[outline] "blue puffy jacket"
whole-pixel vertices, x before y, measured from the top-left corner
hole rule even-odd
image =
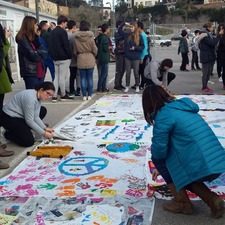
[[[167,166],[177,190],[181,189],[187,185],[193,182],[212,174],[219,174],[225,172],[225,151],[215,135],[208,125],[198,113],[199,109],[198,105],[193,102],[188,98],[183,98],[181,99],[172,101],[171,103],[166,103],[157,114],[155,118],[155,123],[153,129],[153,134],[151,150],[153,156],[158,159],[165,159]]]

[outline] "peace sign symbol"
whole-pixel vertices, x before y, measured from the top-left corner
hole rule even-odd
[[[60,164],[59,167],[58,166],[60,172],[66,174],[64,175],[77,176],[81,176],[91,174],[104,169],[105,168],[106,168],[109,162],[108,160],[103,158],[97,157],[78,157],[74,158],[71,158]]]

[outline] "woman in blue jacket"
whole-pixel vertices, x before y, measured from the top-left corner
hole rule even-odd
[[[211,191],[202,181],[211,181],[217,178],[221,173],[225,172],[225,153],[224,149],[211,129],[201,116],[198,114],[199,108],[197,104],[193,102],[188,98],[175,99],[175,97],[170,95],[166,90],[159,86],[155,85],[150,85],[145,88],[142,101],[144,114],[145,118],[148,123],[153,125],[153,133],[151,149],[153,163],[166,182],[174,197],[171,203],[164,204],[164,209],[171,212],[189,214],[193,212],[193,206],[187,195],[185,188],[195,193],[210,207],[213,219],[221,217],[224,211],[224,201],[215,193]],[[153,172],[153,180],[158,175]]]
[[[133,69],[135,80],[135,84],[136,88],[135,92],[139,92],[139,85],[140,81],[139,74],[139,67],[142,51],[144,48],[144,42],[140,34],[139,33],[137,23],[128,23],[122,22],[118,29],[118,33],[122,36],[124,37],[125,53],[125,58],[126,78],[126,87],[124,91],[124,92],[128,92],[129,91],[130,83],[131,69]],[[124,25],[125,25],[129,26],[130,30],[130,32],[124,32],[123,29]]]

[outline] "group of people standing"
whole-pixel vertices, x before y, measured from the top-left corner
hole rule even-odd
[[[225,39],[224,24],[220,24],[215,33],[215,28],[212,22],[205,23],[202,30],[195,30],[195,36],[192,38],[190,47],[192,52],[191,70],[202,70],[202,94],[213,94],[213,90],[207,85],[213,73],[213,68],[216,61],[217,63],[217,70],[219,82],[223,82],[223,89],[225,89],[225,71],[223,74],[223,67],[225,67],[225,53],[224,49],[225,43]],[[186,30],[182,30],[181,35],[182,37],[179,43],[178,54],[181,53],[182,57],[182,63],[180,67],[180,71],[190,71],[186,68],[189,64],[189,57],[188,59],[189,49],[188,33]],[[199,67],[199,61],[201,62],[202,68]],[[198,58],[198,51],[200,56],[200,61]]]

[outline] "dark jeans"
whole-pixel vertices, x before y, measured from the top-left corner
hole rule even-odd
[[[46,77],[40,78],[29,76],[26,77],[23,77],[25,84],[26,89],[35,89],[35,85],[41,83],[43,83],[45,78]]]
[[[152,161],[156,169],[157,169],[159,173],[163,178],[167,184],[173,183],[172,177],[171,176],[167,168],[166,163],[164,159],[157,159],[153,157],[152,156]],[[195,181],[193,182],[206,182],[206,181],[210,182],[216,179],[221,175],[219,174],[212,174]],[[184,188],[192,191],[191,184],[193,183],[190,183]]]
[[[209,79],[210,79],[210,75],[212,74],[214,63],[214,61],[207,63],[202,63],[202,89],[203,89],[207,88]]]
[[[198,56],[198,52],[197,51],[193,51],[192,49],[192,56],[191,69],[195,69],[196,66],[196,69],[200,69],[199,65]]]
[[[49,55],[44,61],[45,68],[45,72],[47,72],[47,69],[48,67],[51,75],[52,81],[53,83],[55,76],[55,68],[53,60]]]
[[[186,70],[186,65],[190,63],[189,62],[188,53],[181,53],[182,59],[182,63],[180,67],[181,72],[182,71]]]
[[[143,60],[143,63],[139,65],[139,70],[140,82],[140,86],[143,87],[144,87],[146,82],[146,78],[144,76],[144,71],[146,64],[147,58],[148,60],[149,55],[146,55]]]
[[[122,81],[125,71],[125,58],[123,54],[116,54],[116,72],[115,76],[114,85],[116,87],[121,87],[122,85]]]
[[[25,120],[26,119],[20,118],[12,117],[8,115],[3,111],[2,110],[0,117],[1,122],[2,126],[6,129],[6,135],[5,133],[6,138],[14,142],[20,146],[25,147],[29,147],[33,145],[35,141],[32,133],[30,128],[27,124]],[[46,115],[47,113],[47,109],[43,106],[42,105],[39,116],[42,120]]]
[[[74,93],[75,91],[75,81],[77,73],[77,67],[69,67],[70,71],[70,75],[69,82],[70,93]]]
[[[174,73],[170,72],[168,72],[167,77],[168,75],[167,79],[168,83],[167,85],[169,85],[171,81],[175,79],[176,75]],[[154,84],[152,80],[150,79],[146,79],[146,86],[149,85],[150,85]],[[162,77],[157,78],[161,81],[162,81]]]
[[[166,163],[164,159],[157,159],[153,157],[152,156],[152,161],[156,168],[167,184],[173,183],[173,181],[169,172],[167,168]]]
[[[97,91],[105,91],[106,89],[106,81],[108,73],[108,66],[109,64],[107,63],[105,64],[101,64],[101,73],[99,78],[97,87]]]

